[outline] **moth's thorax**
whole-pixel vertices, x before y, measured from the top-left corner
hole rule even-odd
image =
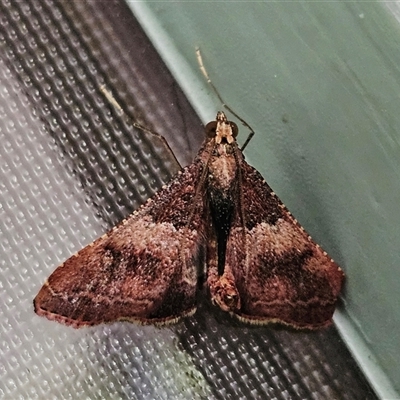
[[[235,156],[234,145],[226,143],[222,143],[220,144],[216,144],[213,154],[210,158],[209,162],[208,171],[208,178],[209,182],[213,187],[217,187],[223,190],[228,189],[232,186],[233,182],[235,182],[237,173],[237,162]]]

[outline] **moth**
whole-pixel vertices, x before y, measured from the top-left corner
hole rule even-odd
[[[330,325],[344,277],[342,270],[311,238],[274,193],[259,173],[246,162],[236,140],[239,128],[219,111],[215,120],[206,125],[206,138],[193,163],[186,167],[167,185],[130,216],[104,235],[68,259],[52,273],[33,301],[36,314],[76,328],[118,321],[135,321],[139,323],[160,325],[177,322],[180,318],[192,315],[196,309],[196,299],[199,289],[199,264],[206,267],[205,285],[213,303],[242,321],[254,324],[279,323],[298,328],[314,329]]]

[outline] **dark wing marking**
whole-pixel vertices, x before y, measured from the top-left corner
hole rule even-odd
[[[340,268],[311,238],[293,217],[256,170],[243,160],[240,164],[238,194],[240,205],[237,209],[228,239],[225,270],[229,282],[227,286],[232,292],[228,298],[235,306],[229,309],[241,320],[257,324],[276,322],[290,325],[296,328],[317,328],[330,324],[344,276]],[[232,289],[236,289],[236,295]]]
[[[196,260],[204,238],[203,199],[196,194],[203,167],[201,161],[197,160],[185,169],[169,184],[130,216],[106,234],[89,245],[67,260],[53,272],[34,300],[35,313],[57,321],[75,327],[125,320],[134,321],[145,324],[162,324],[175,322],[181,317],[194,313],[197,282]]]

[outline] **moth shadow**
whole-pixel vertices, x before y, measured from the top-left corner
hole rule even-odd
[[[286,388],[301,386],[305,391],[298,397],[293,393],[294,398],[309,398],[309,380],[317,374],[322,385],[335,380],[347,387],[348,380],[359,376],[351,355],[333,325],[319,330],[298,330],[277,324],[259,325],[251,325],[242,322],[213,305],[210,300],[203,297],[195,314],[191,317],[185,319],[174,328],[178,348],[190,357],[197,370],[201,373],[216,397],[220,390],[227,390],[235,381],[235,388],[252,388],[259,398],[265,398],[266,394],[260,386],[260,381],[271,388],[278,382]],[[363,389],[355,385],[353,393]],[[235,392],[236,399],[241,397]]]
[[[233,315],[226,312],[217,306],[213,305],[209,295],[201,291],[198,297],[198,305],[196,313],[190,318],[191,322],[189,325],[196,325],[198,329],[205,331],[209,329],[215,329],[219,326],[225,329],[233,329],[264,333],[267,331],[272,331],[277,332],[281,331],[299,334],[316,332],[315,329],[297,329],[291,326],[280,323],[271,322],[263,324],[253,324],[241,321]],[[184,327],[188,325],[185,322],[187,318],[183,322]]]

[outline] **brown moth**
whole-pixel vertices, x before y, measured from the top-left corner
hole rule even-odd
[[[203,260],[207,268],[206,284],[213,303],[242,321],[257,324],[276,322],[299,328],[314,329],[330,325],[344,277],[342,270],[311,238],[293,217],[257,171],[247,163],[236,141],[238,129],[235,123],[228,121],[223,112],[218,112],[216,120],[206,125],[206,139],[193,163],[186,167],[165,187],[130,216],[110,231],[68,259],[52,273],[34,300],[34,307],[37,314],[76,328],[118,321],[134,321],[144,324],[164,324],[177,322],[181,317],[192,315],[196,309],[196,294],[198,290],[198,264]]]

